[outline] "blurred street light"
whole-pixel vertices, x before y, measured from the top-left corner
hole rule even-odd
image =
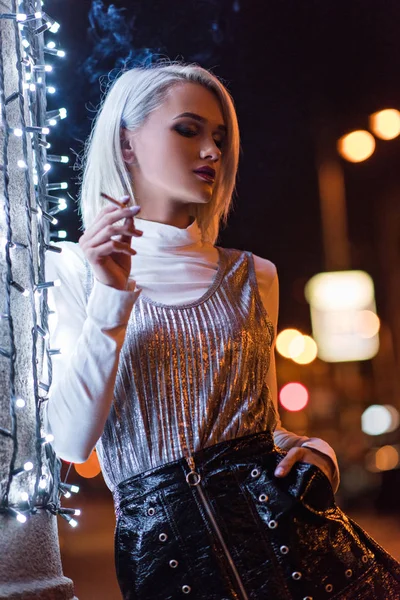
[[[343,136],[338,141],[337,146],[339,154],[345,159],[350,162],[358,163],[367,160],[373,153],[375,149],[375,140],[372,134],[364,130],[357,130]]]
[[[395,109],[385,109],[372,114],[369,118],[369,127],[376,137],[386,140],[390,140],[396,138],[400,133],[400,112]]]
[[[307,388],[303,385],[294,381],[293,383],[289,383],[282,387],[280,391],[279,397],[281,405],[288,411],[300,411],[306,406],[308,402],[309,396]]]
[[[355,271],[341,271],[321,273],[312,277],[306,286],[305,295],[311,307],[311,318],[314,338],[317,344],[319,358],[327,362],[341,362],[367,360],[375,356],[379,348],[379,320],[376,314],[373,280],[366,272],[353,270]]]

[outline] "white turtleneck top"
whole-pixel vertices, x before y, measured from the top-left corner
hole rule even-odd
[[[130,279],[126,291],[114,289],[96,280],[87,303],[85,295],[86,271],[83,253],[78,243],[60,242],[55,244],[62,249],[62,254],[46,252],[46,281],[61,280],[61,286],[50,288],[49,305],[55,312],[49,319],[51,349],[61,348],[61,354],[52,356],[53,374],[48,399],[43,406],[43,423],[45,431],[54,435],[53,446],[58,456],[70,462],[82,462],[87,459],[102,433],[111,407],[120,351],[124,341],[127,324],[134,304],[140,294],[158,302],[170,305],[188,304],[203,296],[212,283],[218,267],[218,250],[211,244],[202,242],[200,230],[195,220],[186,230],[161,223],[135,218],[136,228],[143,231],[143,236],[132,238],[132,247],[138,252],[132,258]],[[278,278],[275,266],[269,260],[253,255],[257,282],[262,302],[276,330],[278,315]],[[335,492],[339,484],[339,471],[335,452],[328,443],[318,438],[300,436],[285,430],[279,421],[274,433],[275,444],[285,450],[295,446],[306,446],[327,455],[335,465],[334,486]],[[267,380],[276,409],[277,405],[277,385],[274,353],[272,351]],[[45,369],[42,378],[45,382],[48,375]]]

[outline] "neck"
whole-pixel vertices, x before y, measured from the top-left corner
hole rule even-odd
[[[154,200],[147,202],[140,195],[136,202],[141,206],[141,210],[138,216],[140,219],[173,226],[181,229],[185,229],[193,223],[194,217],[189,214],[191,205],[190,203],[174,202],[157,203]]]

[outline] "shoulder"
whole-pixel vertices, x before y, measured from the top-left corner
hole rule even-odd
[[[253,260],[254,268],[258,286],[263,295],[267,295],[272,288],[278,285],[278,280],[277,269],[274,263],[267,259],[263,258],[251,253]]]

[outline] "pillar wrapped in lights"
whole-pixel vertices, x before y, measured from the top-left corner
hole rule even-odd
[[[70,600],[74,597],[72,580],[63,577],[58,542],[56,514],[70,522],[74,520],[71,512],[61,506],[60,497],[72,486],[60,481],[60,464],[49,443],[53,438],[41,428],[40,411],[49,387],[41,381],[41,366],[44,361],[51,379],[51,356],[54,349],[49,347],[47,289],[56,282],[46,282],[44,278],[45,249],[51,249],[49,226],[55,210],[50,215],[47,182],[47,135],[52,133],[46,121],[46,65],[43,36],[58,29],[53,19],[43,12],[41,0],[3,0],[0,10],[0,230],[0,554],[0,599],[51,599]]]

